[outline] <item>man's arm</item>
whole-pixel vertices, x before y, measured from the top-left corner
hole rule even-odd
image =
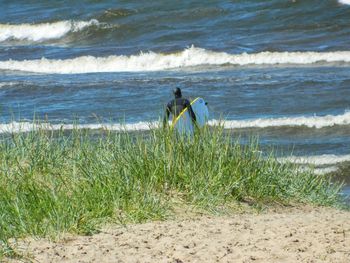
[[[166,107],[163,121],[163,127],[165,127],[168,122],[171,111],[169,105],[169,103]]]
[[[190,115],[193,122],[194,124],[196,121],[196,117],[195,113],[194,113],[189,101],[187,101],[187,105],[186,106],[188,109]]]

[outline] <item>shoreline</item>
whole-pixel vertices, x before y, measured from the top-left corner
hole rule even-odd
[[[99,233],[89,236],[82,236],[66,235],[56,242],[45,239],[27,239],[18,243],[19,247],[28,254],[25,260],[36,262],[168,262],[350,262],[350,211],[339,210],[332,208],[305,206],[271,209],[258,213],[249,213],[215,216],[211,215],[181,216],[177,219],[144,223],[140,224],[112,225],[103,227]],[[7,262],[24,262],[9,258]]]

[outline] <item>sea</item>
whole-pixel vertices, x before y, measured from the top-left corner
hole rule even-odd
[[[97,129],[104,127],[114,130],[147,131],[163,117],[165,104],[173,97],[172,89],[180,87],[185,98],[203,97],[208,103],[210,114],[208,125],[213,126],[222,124],[244,143],[251,137],[258,138],[263,152],[274,151],[281,162],[294,162],[306,167],[313,167],[318,174],[338,174],[345,183],[342,194],[350,196],[350,0],[234,0],[140,1],[130,0],[104,1],[88,0],[82,1],[0,0],[0,133],[34,130],[33,120],[42,120],[48,129],[71,129],[73,125],[88,129]]]

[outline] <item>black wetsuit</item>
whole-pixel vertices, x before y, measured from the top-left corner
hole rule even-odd
[[[196,117],[188,100],[180,97],[179,97],[170,101],[167,105],[165,114],[164,119],[164,123],[166,123],[169,118],[170,113],[171,114],[173,115],[173,119],[177,117],[185,108],[188,108],[188,111],[192,119],[193,123],[195,123],[196,119]]]

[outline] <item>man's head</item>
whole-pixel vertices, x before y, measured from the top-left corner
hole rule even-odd
[[[181,89],[179,88],[177,88],[173,90],[173,95],[174,93],[175,98],[181,98],[182,96]]]

